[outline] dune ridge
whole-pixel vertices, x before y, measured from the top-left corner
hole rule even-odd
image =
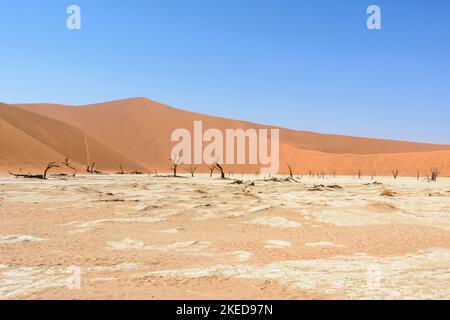
[[[249,122],[210,116],[181,110],[143,98],[134,98],[81,106],[71,106],[51,104],[28,104],[12,105],[0,104],[0,121],[2,134],[7,131],[9,143],[2,139],[2,154],[6,154],[0,161],[0,171],[27,166],[31,168],[40,162],[67,155],[80,167],[85,167],[88,160],[84,137],[89,143],[91,161],[95,161],[100,170],[117,171],[121,164],[126,170],[159,171],[169,171],[170,165],[168,159],[173,146],[170,142],[170,136],[173,130],[179,128],[192,128],[194,120],[201,120],[205,129],[212,128],[225,129],[274,128],[278,127],[255,124]],[[325,134],[280,128],[280,173],[287,172],[286,163],[294,164],[296,174],[306,174],[310,171],[341,175],[350,175],[360,168],[365,175],[390,175],[392,170],[398,168],[401,175],[416,175],[417,169],[425,176],[431,168],[438,167],[442,175],[450,175],[450,145],[441,145]],[[255,173],[258,168],[252,165],[236,166],[227,166],[227,170],[236,173]],[[30,147],[13,147],[15,138],[19,145]]]
[[[88,163],[96,162],[97,166],[105,170],[117,170],[117,164],[121,164],[124,168],[145,169],[145,167],[121,154],[117,151],[101,142],[96,138],[67,123],[29,111],[0,103],[0,119],[2,156],[0,162],[0,168],[11,170],[23,169],[32,170],[45,168],[46,164],[51,161],[63,161],[65,157],[69,157],[75,167],[80,170],[84,169]]]

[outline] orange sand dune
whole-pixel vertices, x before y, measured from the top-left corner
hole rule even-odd
[[[282,145],[280,148],[280,158],[284,160],[281,164],[281,172],[287,172],[286,162],[289,162],[295,169],[294,171],[299,174],[308,174],[310,171],[315,174],[323,172],[326,175],[332,175],[335,173],[341,175],[352,175],[360,170],[364,176],[370,176],[391,175],[393,170],[399,170],[399,176],[416,176],[418,170],[421,177],[430,176],[430,170],[435,168],[439,169],[441,175],[450,175],[450,150],[425,152],[403,153],[355,155],[356,154],[334,154],[298,149],[288,145]]]
[[[125,160],[116,158],[118,153],[144,166],[148,169],[168,170],[170,153],[173,145],[170,141],[170,136],[173,130],[179,128],[193,129],[193,120],[202,120],[204,128],[232,129],[239,128],[275,128],[242,121],[203,115],[176,109],[144,98],[136,98],[98,104],[88,105],[78,107],[47,104],[16,105],[16,110],[27,111],[45,116],[47,120],[51,118],[58,121],[54,123],[69,125],[81,135],[84,131],[92,140],[96,139],[98,145],[109,151],[98,152],[103,155],[116,152],[115,157],[104,159],[105,169],[116,167]],[[337,174],[349,174],[359,169],[368,172],[375,171],[379,174],[390,174],[391,169],[398,167],[403,174],[415,175],[417,169],[424,171],[437,165],[445,175],[450,174],[450,146],[429,144],[322,134],[280,128],[281,147],[280,172],[286,171],[284,163],[296,163],[296,171],[304,173],[310,170],[317,172],[322,171],[330,173],[336,171]],[[86,153],[76,138],[73,142],[78,146],[72,153],[77,162],[85,163]],[[234,166],[226,168],[229,172],[257,172],[254,166]],[[52,140],[50,146],[59,152],[67,152],[60,145],[56,148],[56,142]],[[48,140],[45,144],[50,145]]]
[[[50,161],[62,161],[67,155],[76,167],[84,169],[88,161],[97,163],[97,167],[107,170],[118,170],[118,164],[122,164],[124,168],[133,169],[143,169],[143,166],[105,145],[92,136],[69,124],[35,113],[4,104],[0,104],[1,151],[0,168],[13,170],[20,168],[31,170],[42,169]]]
[[[47,163],[56,159],[62,160],[63,156],[54,150],[5,121],[0,118],[0,148],[1,152],[0,163],[0,171],[16,170],[21,168],[25,171],[33,170],[37,168],[41,169],[45,167]]]
[[[126,147],[129,152],[145,161],[155,157],[154,153],[149,151],[144,155],[141,150],[134,150],[133,144],[146,145],[157,145],[159,149],[170,137],[171,132],[177,128],[192,128],[194,120],[202,120],[206,128],[231,129],[238,128],[276,128],[272,126],[262,125],[242,121],[204,115],[177,109],[143,98],[128,99],[77,107],[47,104],[17,105],[18,107],[43,114],[50,117],[73,124],[105,142]],[[348,154],[371,154],[417,152],[443,150],[450,150],[450,145],[440,145],[379,139],[362,138],[338,135],[323,134],[285,129],[281,128],[281,134],[282,142],[301,148],[329,153]],[[124,142],[129,137],[134,140]]]

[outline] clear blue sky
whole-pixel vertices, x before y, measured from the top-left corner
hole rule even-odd
[[[315,0],[304,1],[298,0],[177,0],[143,1],[95,0],[9,0],[0,0],[0,101],[8,103],[41,102],[83,104],[131,97],[142,96],[187,110],[310,131],[443,143],[450,143],[450,0],[415,1]],[[371,31],[366,28],[366,9],[369,4],[378,4],[382,10],[382,31]],[[66,8],[71,4],[80,5],[82,12],[82,31],[66,30]]]

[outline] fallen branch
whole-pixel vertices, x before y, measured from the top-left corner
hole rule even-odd
[[[30,173],[24,174],[19,173],[19,174],[9,172],[9,174],[17,178],[18,177],[32,179],[37,179],[46,180],[47,178],[47,173],[51,168],[60,167],[54,162],[50,162],[47,166],[42,175],[34,175]]]

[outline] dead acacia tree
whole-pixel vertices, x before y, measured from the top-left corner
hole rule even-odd
[[[399,174],[399,169],[394,169],[396,170],[391,170],[392,174],[394,178],[394,179],[398,179],[397,178]]]
[[[122,165],[120,165],[119,169],[120,167],[120,172],[119,170],[118,174],[123,175],[125,174],[123,170]]]
[[[293,165],[289,163],[287,163],[286,166],[288,167],[289,173],[290,178],[293,178],[294,177],[293,170]]]
[[[63,162],[63,164],[67,167],[72,170],[72,174],[74,178],[76,175],[76,168],[71,165],[70,163],[70,159],[66,156]]]
[[[431,172],[431,181],[437,181],[438,174],[440,173],[438,169],[436,168],[434,168],[430,170]]]
[[[93,164],[88,164],[86,170],[88,173],[92,174],[96,173],[95,166],[95,162],[91,163]]]
[[[47,178],[47,173],[51,168],[60,167],[54,162],[49,162],[42,175],[33,175],[29,173],[25,174],[17,174],[9,172],[10,175],[12,175],[16,177],[20,177],[33,179],[37,179],[46,180]]]
[[[213,173],[216,168],[216,167],[215,163],[214,165],[212,165],[208,167],[210,171],[210,178],[212,178]]]
[[[47,179],[47,172],[52,168],[58,168],[59,166],[54,162],[50,162],[47,166],[42,176],[42,179]]]
[[[421,179],[420,178],[420,172],[418,168],[416,172],[417,172],[417,180]]]
[[[220,170],[221,174],[221,179],[225,179],[225,175],[223,167],[220,165],[218,161],[216,161],[215,166]]]
[[[359,170],[356,172],[358,179],[362,179],[362,175],[363,173],[361,169],[357,169]]]
[[[195,171],[196,171],[198,167],[196,166],[191,165],[187,168],[185,168],[183,169],[191,174],[191,177],[194,177]]]
[[[171,159],[168,159],[172,162],[172,166],[171,170],[173,171],[173,176],[176,177],[177,177],[177,169],[179,165],[182,165],[182,159],[179,155],[173,154]]]

